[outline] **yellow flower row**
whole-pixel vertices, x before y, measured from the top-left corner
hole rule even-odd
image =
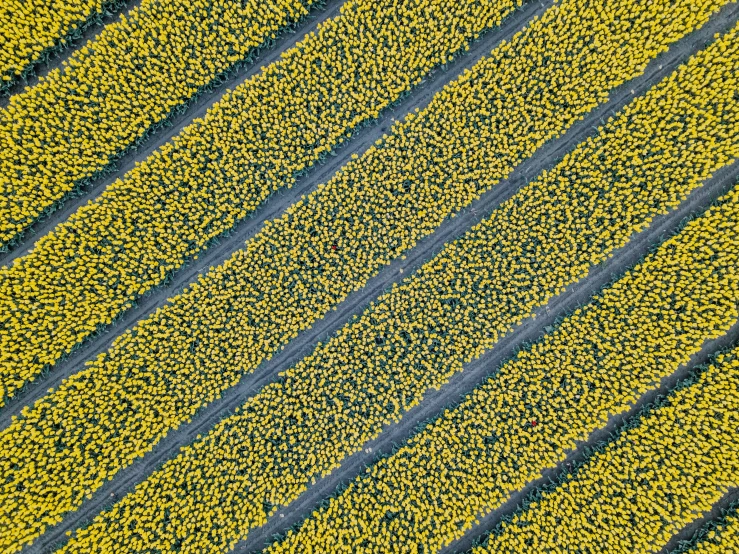
[[[306,14],[315,0],[144,0],[142,5],[103,29],[100,35],[76,51],[62,70],[55,69],[35,86],[11,98],[9,105],[0,112],[0,246],[12,241],[34,221],[79,184],[103,171],[114,158],[135,144],[154,125],[162,122],[179,106],[237,62],[243,60],[257,47],[275,37],[278,31]]]
[[[192,125],[69,219],[37,243],[33,252],[0,271],[0,404],[100,327],[110,322],[147,291],[247,215],[276,190],[293,184],[297,175],[341,143],[357,126],[370,120],[472,40],[486,27],[498,25],[521,0],[381,0],[352,0],[343,6],[342,15],[324,24],[274,64],[224,97],[203,120]],[[11,148],[2,151],[2,121],[0,121],[0,204],[3,200],[1,180],[18,174],[1,163],[26,164],[38,172],[57,171],[65,161],[77,165],[97,153],[89,147],[88,132],[82,133],[75,155],[49,156],[44,164]],[[681,0],[673,16],[668,6],[652,11],[671,21],[655,46],[626,59],[641,62],[679,34],[671,28],[698,25],[724,0],[702,0],[700,9],[693,11],[688,0]],[[184,78],[140,92],[115,96],[122,102],[140,101],[147,117],[159,113],[152,107],[168,86],[187,88]],[[276,8],[260,0],[252,0],[245,13],[253,13],[252,25],[266,17],[257,15]],[[97,84],[120,80],[115,72],[100,78],[96,71],[83,71],[84,77],[94,76]],[[216,18],[201,7],[197,25],[209,26]],[[130,115],[120,119],[115,110],[109,113],[113,126],[135,122]],[[380,155],[374,155],[354,175],[370,173]],[[97,117],[88,120],[92,133],[104,134]],[[33,201],[33,194],[25,194],[15,182],[12,187],[24,201]],[[664,21],[639,27],[639,39]],[[335,218],[333,213],[323,208],[319,226]],[[68,128],[54,131],[67,149]],[[161,43],[186,48],[172,37],[160,36]],[[250,276],[259,281],[267,278],[262,267]],[[17,119],[32,126],[35,119],[25,113]],[[295,263],[284,265],[285,271],[298,272],[302,269]],[[198,60],[209,60],[213,55],[193,51]],[[189,58],[174,56],[191,72]],[[68,113],[67,107],[52,102],[51,108]],[[112,144],[118,139],[106,135],[102,145]],[[237,10],[240,2],[219,0]],[[168,11],[178,2],[161,2]],[[76,91],[73,96],[86,103],[85,96]],[[214,42],[197,34],[192,40]],[[271,32],[271,26],[264,24],[260,32]],[[158,56],[160,48],[145,46]],[[184,27],[196,25],[183,17]],[[355,184],[342,182],[333,188]],[[155,19],[167,24],[164,15]],[[254,41],[238,40],[244,46]]]
[[[184,551],[224,551],[282,506],[296,499],[313,480],[336,469],[341,461],[422,400],[426,390],[439,386],[547,301],[627,242],[634,232],[647,226],[652,217],[675,206],[705,178],[739,152],[739,105],[733,100],[739,56],[736,30],[722,39],[645,97],[637,100],[554,169],[519,192],[482,223],[380,299],[328,341],[283,374],[280,382],[268,385],[204,437],[188,447],[70,541],[67,552],[167,550],[176,546]],[[175,321],[164,318],[147,344],[161,359],[160,365],[103,364],[74,379],[35,406],[0,437],[0,451],[15,459],[15,477],[0,489],[0,506],[30,525],[55,510],[74,508],[86,487],[92,490],[151,444],[147,438],[161,436],[181,412],[214,398],[235,376],[221,369],[246,362],[246,352],[234,338],[193,344],[194,353],[158,338]],[[320,247],[307,248],[306,266],[330,267],[347,241],[336,236],[337,251],[327,247],[335,237],[329,236]],[[233,273],[211,296],[225,298],[237,282]],[[278,277],[284,261],[264,251],[264,259]],[[736,318],[736,298],[727,295],[722,306]],[[296,283],[293,295],[309,295],[308,284]],[[160,375],[167,377],[161,393],[151,387]],[[190,360],[192,366],[176,366],[180,358]],[[244,294],[259,300],[259,292],[253,289]],[[305,237],[318,227],[305,226]],[[368,205],[371,197],[351,205]],[[210,360],[222,367],[209,369]]]
[[[0,88],[22,75],[29,66],[39,60],[43,54],[63,42],[71,34],[82,26],[92,17],[103,14],[107,6],[111,5],[111,1],[101,0],[66,0],[59,2],[50,2],[46,0],[5,0],[0,11],[0,35],[4,39],[0,43]]]
[[[736,554],[739,550],[739,517],[736,512],[736,508],[734,508],[731,515],[726,516],[716,525],[711,528],[701,537],[696,542],[691,548],[683,549],[679,549],[673,554],[681,554],[685,553],[698,554]]]
[[[436,552],[471,530],[479,517],[501,506],[514,493],[563,460],[571,449],[608,421],[609,416],[626,411],[644,393],[691,358],[706,340],[722,335],[738,318],[739,284],[739,186],[706,215],[690,223],[684,231],[661,246],[657,252],[568,318],[554,331],[501,367],[499,371],[455,408],[449,410],[390,457],[370,467],[341,494],[269,550],[269,554],[320,552],[386,552],[389,544],[398,552]],[[519,552],[547,552],[546,541]]]
[[[486,546],[475,549],[474,553],[573,552],[653,553],[660,551],[674,534],[687,524],[703,515],[731,488],[739,486],[739,351],[722,354],[698,379],[696,383],[671,394],[666,405],[658,408],[642,418],[637,427],[624,432],[602,451],[595,454],[576,472],[568,474],[562,484],[514,516]],[[735,209],[734,226],[739,223]]]

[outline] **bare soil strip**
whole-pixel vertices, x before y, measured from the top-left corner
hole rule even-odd
[[[485,35],[452,64],[437,70],[421,86],[382,114],[380,118],[351,138],[324,163],[314,167],[293,186],[272,196],[250,217],[237,224],[227,235],[221,237],[196,260],[184,264],[170,280],[141,297],[135,306],[123,313],[111,324],[83,342],[53,368],[25,387],[0,410],[0,431],[8,426],[13,415],[17,415],[24,406],[32,404],[82,367],[83,363],[109,348],[115,338],[167,303],[168,299],[178,294],[212,266],[220,265],[261,229],[265,221],[277,218],[303,195],[311,192],[350,160],[353,153],[361,154],[386,132],[391,124],[416,108],[424,108],[436,92],[486,55],[502,40],[508,40],[533,16],[542,14],[549,5],[549,1],[530,3],[510,17],[500,28]],[[478,213],[507,199],[544,169],[552,166],[575,145],[594,132],[595,128],[619,110],[635,96],[642,94],[711,41],[714,34],[729,31],[739,18],[739,4],[728,4],[700,29],[684,37],[666,53],[650,63],[643,75],[613,91],[608,102],[595,109],[582,121],[571,128],[561,137],[540,148],[533,157],[519,165],[509,178],[496,186],[460,214],[418,245],[415,250],[438,252],[446,241],[460,236],[472,225],[479,221]],[[398,268],[411,265],[407,263],[400,265],[397,261],[368,283],[367,289],[386,272],[398,276]],[[298,336],[286,349],[299,348],[306,341]],[[325,317],[330,319],[327,329],[339,328],[331,325],[342,308]],[[343,304],[351,303],[355,295],[346,299]],[[456,233],[448,229],[457,227]]]
[[[709,513],[685,526],[682,530],[672,537],[665,547],[658,552],[658,554],[668,554],[677,548],[681,542],[691,540],[700,529],[710,521],[718,520],[723,517],[725,511],[729,509],[731,505],[739,499],[739,488],[733,488],[727,493],[716,503],[712,507]]]

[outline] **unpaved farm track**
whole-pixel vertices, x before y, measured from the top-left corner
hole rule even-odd
[[[720,519],[725,511],[729,509],[731,505],[739,499],[739,488],[733,488],[716,503],[712,507],[711,511],[703,517],[695,520],[681,530],[680,532],[673,536],[663,549],[658,552],[658,554],[668,554],[678,547],[682,541],[686,541],[692,539],[696,533],[700,530],[703,525],[710,521],[714,521]]]
[[[600,107],[558,139],[549,143],[516,169],[510,177],[492,189],[456,218],[447,220],[438,231],[410,250],[405,261],[397,260],[385,268],[361,290],[353,294],[309,330],[302,333],[279,354],[223,394],[223,398],[200,411],[193,421],[168,434],[147,456],[123,470],[94,494],[83,506],[37,540],[27,552],[45,552],[64,541],[66,531],[83,525],[113,501],[113,491],[119,499],[180,449],[209,428],[312,350],[318,341],[327,338],[384,291],[431,258],[447,241],[457,238],[544,169],[552,166],[567,152],[589,135],[603,120],[649,88],[710,41],[714,33],[726,31],[736,23],[739,7],[731,3],[699,30],[682,39],[646,68],[645,74],[614,91],[609,102]],[[644,256],[654,244],[672,231],[689,215],[702,211],[736,182],[737,165],[719,171],[672,213],[654,219],[653,224],[603,264],[593,269],[587,278],[574,285],[539,311],[536,319],[528,319],[486,355],[467,366],[439,391],[430,392],[421,405],[407,413],[399,424],[389,426],[380,437],[364,446],[373,452],[362,451],[346,459],[339,470],[314,485],[292,505],[276,514],[265,526],[251,533],[248,540],[237,546],[238,553],[259,549],[274,535],[301,521],[342,483],[347,483],[381,452],[392,452],[393,446],[403,443],[422,422],[434,417],[485,380],[489,372],[511,356],[525,343],[537,339],[546,327],[588,300],[591,295]],[[363,129],[333,156],[283,194],[277,194],[219,244],[207,250],[198,262],[189,264],[166,285],[149,294],[104,333],[95,337],[0,411],[0,430],[8,425],[12,415],[80,368],[83,361],[108,348],[113,338],[162,305],[208,267],[224,261],[261,227],[264,221],[278,215],[299,198],[332,175],[355,152],[362,152],[384,133],[392,120],[428,103],[432,95],[491,50],[499,41],[508,39],[532,17],[544,11],[545,5],[535,1],[510,17],[501,27],[488,33],[448,67],[440,69],[393,108],[386,110],[376,124]],[[266,64],[339,8],[339,2],[329,2],[324,11],[289,39],[259,61]],[[201,115],[220,95],[203,96],[181,121],[180,128]],[[160,145],[180,130],[172,127],[159,140]],[[257,68],[251,68],[239,77],[242,82]],[[136,159],[144,159],[150,151],[136,153]]]
[[[324,318],[287,345],[285,349],[225,393],[222,398],[199,412],[192,422],[172,432],[145,457],[120,472],[113,481],[105,484],[83,506],[45,534],[27,551],[45,552],[64,541],[66,531],[83,525],[112,503],[111,492],[120,498],[200,433],[204,433],[243,402],[312,350],[317,342],[331,335],[391,285],[431,258],[445,242],[460,236],[544,169],[553,165],[568,151],[594,131],[595,127],[637,95],[642,94],[710,40],[714,33],[728,30],[736,22],[739,7],[733,4],[725,8],[700,30],[686,37],[648,66],[645,74],[614,91],[609,102],[597,109],[563,136],[540,149],[533,158],[519,166],[509,178],[495,187],[457,217],[446,221],[436,233],[421,242],[407,254],[406,261],[396,260],[384,269],[361,290],[351,295]],[[439,391],[430,392],[421,405],[408,412],[398,424],[389,426],[378,439],[365,445],[371,452],[362,451],[346,459],[339,470],[314,485],[294,503],[274,516],[265,526],[251,533],[248,540],[238,545],[237,552],[248,552],[260,548],[276,533],[281,533],[304,518],[342,483],[347,483],[381,452],[389,452],[408,438],[420,423],[436,416],[445,407],[456,402],[484,380],[491,370],[510,357],[524,344],[540,337],[545,327],[589,300],[593,294],[637,262],[657,243],[676,229],[689,216],[704,210],[735,183],[739,168],[736,164],[724,168],[693,193],[677,210],[654,219],[651,227],[638,235],[625,247],[615,252],[613,258],[593,269],[588,277],[570,287],[538,312],[536,319],[528,319],[486,355],[470,364]],[[382,117],[378,125],[368,128],[338,156],[296,188],[310,188],[335,171],[359,144],[372,144],[394,113],[426,104],[435,90],[464,69],[457,66],[474,62],[465,56],[453,68],[442,71],[426,84],[434,90],[422,89]],[[220,256],[188,268],[189,275],[196,276],[200,267],[207,267],[227,257],[261,224],[262,212],[253,227],[241,229],[218,247],[207,252],[206,259],[218,250]],[[71,373],[76,368],[69,364],[65,370],[55,369],[43,383],[21,397],[24,405],[43,395],[52,382]],[[146,298],[162,302],[185,285],[184,281],[180,285],[171,284]],[[517,31],[506,27],[484,39],[494,43]],[[20,410],[20,403],[15,403],[0,415],[0,427],[9,424],[11,411]],[[141,318],[160,304],[155,304],[145,312],[137,312]],[[99,350],[106,348],[111,338],[99,343]],[[293,196],[294,189],[277,199]],[[480,55],[493,48],[487,43]]]

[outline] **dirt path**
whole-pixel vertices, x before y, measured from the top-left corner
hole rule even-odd
[[[614,92],[610,100],[560,138],[543,147],[532,159],[520,165],[510,178],[495,187],[456,218],[448,220],[433,235],[422,241],[408,253],[406,261],[396,260],[384,269],[361,290],[351,295],[332,312],[289,344],[284,350],[226,392],[221,400],[200,411],[192,423],[173,431],[144,458],[123,470],[59,525],[49,530],[29,551],[43,552],[62,541],[67,530],[81,526],[114,501],[110,496],[114,491],[119,498],[148,476],[181,447],[191,442],[197,434],[203,433],[264,386],[276,379],[278,374],[312,351],[316,342],[330,336],[355,314],[359,314],[383,291],[434,256],[445,242],[461,235],[542,170],[553,165],[565,153],[591,133],[602,120],[625,105],[633,96],[641,94],[707,43],[713,35],[732,27],[739,13],[739,6],[731,5],[699,31],[683,39],[667,53],[649,65],[645,74]],[[247,541],[237,548],[240,553],[260,548],[274,533],[280,533],[301,520],[323,499],[332,493],[339,484],[350,480],[376,457],[376,451],[389,452],[394,445],[405,441],[418,424],[437,415],[441,409],[457,401],[485,379],[490,370],[515,353],[521,344],[534,340],[559,317],[587,302],[591,295],[644,256],[654,243],[658,242],[688,216],[704,209],[734,184],[739,167],[735,164],[720,171],[672,213],[656,218],[650,228],[637,236],[628,246],[616,252],[609,262],[593,269],[589,277],[571,287],[539,312],[535,320],[529,319],[501,341],[488,355],[470,364],[439,391],[430,392],[422,404],[406,414],[401,422],[387,428],[379,438],[364,446],[372,448],[372,452],[362,451],[346,459],[339,471],[313,485],[300,499],[274,517],[262,528],[253,532]],[[9,412],[21,409],[19,403],[15,403],[12,410],[4,410],[0,424],[4,427],[10,420]],[[377,132],[387,122],[388,113],[379,124],[364,131]],[[500,41],[511,29],[494,33]],[[52,386],[47,379],[40,389]],[[342,152],[348,158],[351,149]]]
[[[278,217],[302,195],[310,193],[319,184],[325,182],[356,153],[361,154],[385,133],[394,120],[399,119],[417,107],[425,107],[436,92],[493,49],[496,44],[511,37],[533,16],[541,14],[546,7],[539,2],[532,2],[515,14],[499,29],[484,36],[449,67],[440,69],[395,106],[385,111],[375,123],[363,129],[324,163],[316,166],[290,189],[281,191],[271,197],[249,217],[236,226],[228,236],[221,237],[218,243],[201,253],[197,261],[187,263],[165,284],[147,293],[132,307],[99,333],[87,339],[52,369],[29,384],[0,410],[0,430],[4,429],[23,407],[33,403],[82,367],[84,362],[107,350],[115,338],[152,313],[193,282],[210,267],[220,265],[261,229],[264,221]],[[544,146],[530,159],[520,165],[508,180],[495,187],[456,219],[460,233],[443,235],[446,223],[433,236],[422,242],[424,248],[431,248],[438,252],[448,236],[456,238],[468,227],[464,222],[477,221],[477,212],[508,198],[523,184],[551,165],[551,157],[561,156],[590,133],[603,120],[623,106],[632,96],[631,89],[637,95],[642,94],[653,84],[672,72],[675,67],[710,41],[714,33],[728,30],[739,17],[739,6],[731,3],[703,27],[677,43],[664,55],[650,64],[643,75],[614,91],[609,102],[593,111],[583,122],[575,125],[562,137]],[[299,348],[299,337],[285,349]]]
[[[68,356],[57,363],[55,367],[28,385],[0,411],[0,430],[8,426],[11,416],[47,393],[48,388],[58,386],[61,381],[80,369],[85,361],[108,349],[115,338],[160,307],[194,281],[211,267],[219,265],[244,246],[245,241],[261,230],[264,222],[278,217],[305,194],[311,193],[319,184],[327,181],[350,160],[353,153],[361,154],[386,132],[392,123],[416,108],[424,108],[439,90],[488,53],[503,39],[508,39],[532,17],[543,12],[545,8],[538,2],[532,2],[509,18],[499,30],[491,30],[447,68],[440,68],[397,104],[383,112],[378,120],[360,130],[322,164],[317,164],[290,189],[285,189],[273,195],[249,217],[237,224],[228,235],[219,237],[215,244],[200,254],[198,260],[185,263],[167,283],[154,289],[138,300],[136,305],[124,313],[111,325],[82,343]],[[102,187],[81,199],[85,202],[103,191]],[[335,1],[332,13],[341,6]],[[203,113],[197,112],[191,117],[200,117]],[[12,257],[22,255],[14,250]],[[308,27],[303,33],[311,31]]]
[[[709,513],[702,517],[695,520],[686,526],[679,532],[670,539],[663,549],[658,552],[658,554],[668,554],[679,546],[681,542],[692,539],[696,533],[700,530],[703,525],[710,521],[717,520],[723,516],[723,512],[729,509],[732,503],[739,500],[739,488],[733,488],[722,497],[717,503],[713,505]]]

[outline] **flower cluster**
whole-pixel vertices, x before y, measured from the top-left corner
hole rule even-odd
[[[484,547],[477,548],[474,553],[565,552],[624,552],[655,553],[661,551],[671,537],[685,525],[709,512],[714,504],[730,489],[739,485],[739,352],[735,350],[722,355],[691,386],[677,390],[668,396],[666,405],[655,408],[641,419],[635,428],[626,430],[574,472],[567,474],[561,484],[506,522]],[[730,548],[719,552],[732,552]]]
[[[739,148],[738,105],[732,101],[739,62],[739,45],[734,31],[709,47],[645,96],[636,100],[553,169],[521,190],[463,238],[452,243],[414,275],[378,299],[363,314],[257,394],[205,436],[187,448],[69,542],[67,552],[180,549],[184,551],[225,550],[273,513],[299,496],[313,480],[336,469],[341,461],[418,403],[429,389],[441,386],[467,362],[494,346],[498,339],[623,244],[655,216],[671,209],[713,172],[736,157]],[[147,338],[140,346],[120,349],[40,402],[0,438],[0,451],[16,457],[21,477],[0,489],[0,497],[16,517],[30,509],[29,526],[55,510],[75,508],[86,488],[95,489],[108,476],[146,450],[172,426],[240,377],[223,367],[246,368],[253,351],[267,349],[259,334],[249,345],[231,334],[235,328],[253,330],[259,321],[253,313],[208,327],[208,333],[221,328],[221,340],[184,339],[186,330],[162,311],[156,325],[143,329],[136,339]],[[282,263],[303,259],[303,277],[313,269],[339,267],[336,261],[363,220],[358,218],[341,233],[282,258],[278,247],[289,243],[289,234],[260,253],[263,267],[270,267],[278,284],[291,283]],[[203,298],[204,310],[227,298],[237,307],[231,291],[241,289],[238,275],[256,274],[245,270],[226,277]],[[714,316],[717,334],[729,314],[736,319],[736,298],[719,289]],[[736,291],[735,257],[713,271],[721,287]],[[323,290],[304,279],[292,283],[292,297],[313,297]],[[266,312],[279,338],[281,320],[294,306],[289,302]],[[251,286],[239,296],[266,307],[270,293]],[[306,239],[322,236],[318,223],[299,228]],[[368,206],[373,197],[365,190],[364,201],[334,206]],[[167,339],[173,326],[184,346]],[[45,500],[32,503],[29,489]],[[340,280],[326,279],[326,286],[339,286]],[[48,481],[66,483],[62,491]]]
[[[60,45],[72,34],[94,16],[104,13],[106,6],[111,3],[104,0],[74,0],[54,3],[47,0],[6,0],[0,10],[0,35],[3,39],[0,45],[0,90],[7,84],[12,82],[23,74],[27,68],[42,58],[43,54]]]
[[[695,220],[634,269],[563,321],[558,328],[505,364],[455,409],[450,409],[391,456],[370,467],[341,494],[303,523],[302,527],[268,549],[269,554],[311,552],[384,552],[388,543],[401,552],[436,552],[471,530],[480,517],[501,506],[512,495],[564,460],[567,454],[615,415],[627,411],[645,391],[658,387],[661,380],[689,361],[705,341],[722,335],[739,317],[739,212],[739,186],[707,214]],[[548,552],[550,547],[544,542],[513,552]],[[612,546],[608,548],[579,551],[622,551]],[[629,552],[647,552],[635,547]]]
[[[280,29],[306,14],[314,0],[144,0],[142,4],[116,22],[106,26],[98,36],[77,50],[61,69],[54,69],[36,85],[11,98],[8,106],[0,112],[0,247],[11,241],[76,187],[103,171],[118,155],[137,144],[149,129],[165,120],[178,107],[236,63],[245,59],[259,46],[273,38]],[[46,2],[52,7],[65,2]]]
[[[739,549],[739,516],[737,513],[737,505],[735,504],[718,522],[712,521],[705,525],[700,536],[695,539],[684,547],[680,547],[671,554],[732,554]]]
[[[91,334],[114,319],[144,293],[162,282],[169,274],[250,213],[272,193],[295,182],[296,176],[342,142],[357,126],[372,119],[435,68],[471,42],[483,28],[496,25],[517,6],[519,0],[402,0],[353,0],[343,6],[343,15],[327,22],[272,65],[222,99],[203,120],[192,125],[109,188],[100,198],[84,207],[36,244],[34,251],[0,272],[0,404]],[[64,163],[85,164],[90,156],[102,161],[88,139],[89,132],[106,134],[103,147],[115,144],[117,135],[107,136],[99,117],[83,117],[88,132],[70,133],[66,128],[53,131],[66,149],[72,139],[80,150],[75,155],[49,156],[45,138],[37,144],[47,160],[42,164],[29,155],[2,148],[2,116],[0,112],[0,168],[4,155],[10,164],[28,164],[28,170],[0,169],[0,179],[42,171],[56,186],[62,182],[53,175]],[[167,86],[146,86],[147,93],[104,94],[131,107],[138,101],[146,119],[160,113],[148,106],[170,87],[186,87],[187,79],[167,77]],[[153,19],[167,31],[142,34],[155,42],[146,48],[158,60],[158,42],[170,40],[180,48],[190,47],[175,40],[163,14]],[[249,3],[253,18],[236,18],[247,28],[265,18],[259,10],[271,12],[270,3],[258,0]],[[321,228],[340,215],[334,211],[341,199],[332,199],[318,219]],[[184,17],[180,23],[188,29],[213,24],[216,16],[200,13],[196,25]],[[44,125],[48,118],[24,114],[21,127]],[[113,126],[136,125],[131,116],[111,114]],[[48,107],[66,117],[77,112],[51,99]],[[118,78],[118,74],[103,69],[93,88]],[[702,20],[707,7],[680,19],[689,24]],[[378,168],[376,155],[363,164],[362,176]],[[32,202],[34,195],[13,184],[20,200]],[[287,274],[301,271],[298,261],[281,266]],[[88,107],[89,99],[75,85],[73,96]],[[210,58],[196,49],[191,53],[200,65]],[[128,32],[109,30],[108,35],[131,37]],[[268,279],[261,269],[250,277],[257,280]],[[306,237],[301,249],[320,240]],[[196,33],[191,40],[208,43],[203,37]],[[243,48],[255,41],[238,39]],[[201,4],[187,0],[191,11]],[[169,10],[178,2],[161,2]],[[0,201],[15,202],[0,192]],[[223,1],[238,10],[239,2]],[[176,56],[190,72],[185,58]],[[333,187],[353,186],[343,181]],[[271,30],[265,22],[259,32]],[[720,2],[712,0],[703,3],[711,6]],[[690,2],[682,0],[684,13]]]

